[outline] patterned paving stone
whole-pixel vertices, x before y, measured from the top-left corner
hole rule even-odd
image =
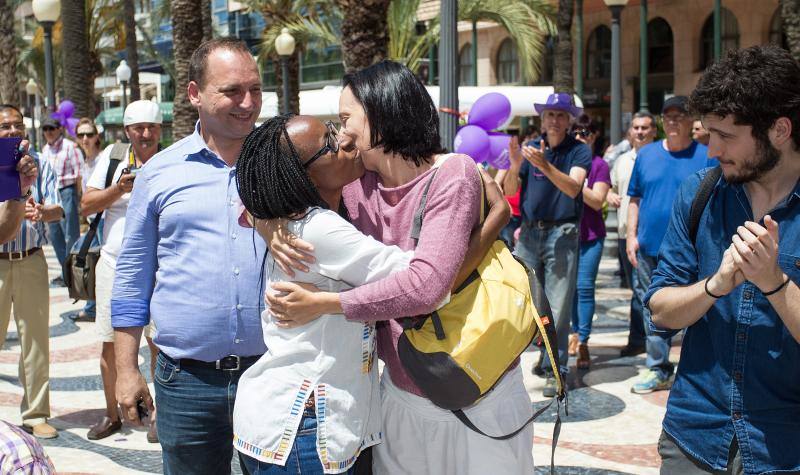
[[[590,371],[576,371],[573,360],[567,379],[571,388],[569,399],[569,415],[562,413],[562,427],[555,461],[557,474],[656,474],[659,462],[656,445],[668,391],[641,396],[631,394],[629,388],[644,368],[644,356],[619,358],[619,349],[626,341],[628,325],[627,314],[631,290],[618,288],[620,278],[613,276],[616,260],[604,258],[598,279],[597,313],[590,345],[592,364]],[[159,445],[146,443],[145,429],[124,425],[121,432],[101,441],[86,440],[87,428],[104,414],[104,401],[99,370],[100,347],[95,335],[93,322],[73,322],[70,317],[81,308],[80,303],[74,305],[63,288],[52,288],[51,293],[51,388],[52,424],[59,429],[59,438],[42,442],[61,474],[126,474],[161,473],[161,453]],[[20,349],[12,321],[7,341],[0,353],[0,417],[19,424],[19,406],[22,390],[16,375]],[[551,408],[535,423],[534,454],[537,475],[549,473],[550,447],[556,412]],[[521,356],[524,379],[535,409],[547,403],[541,396],[544,380],[530,374],[539,352],[529,351]],[[144,343],[140,351],[140,368],[149,381],[149,352]],[[57,274],[57,264],[51,249],[47,249],[51,278]],[[232,460],[232,472],[239,474],[238,460]],[[675,347],[670,355],[677,361],[679,348]]]

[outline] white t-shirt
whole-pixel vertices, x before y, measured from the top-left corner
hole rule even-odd
[[[101,256],[108,260],[115,265],[116,261],[121,249],[125,225],[125,217],[131,193],[125,193],[104,212],[104,220],[102,241]],[[94,170],[86,185],[87,187],[102,190],[106,188],[105,183],[110,160],[110,152],[114,145],[109,145],[96,157]],[[116,169],[111,182],[111,186],[115,185],[126,167],[126,163],[120,162]]]

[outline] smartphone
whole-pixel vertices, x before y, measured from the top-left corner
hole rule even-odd
[[[16,137],[8,137],[6,138],[0,138],[0,201],[4,201],[16,198],[21,195],[19,173],[16,168],[18,162],[25,153],[19,149],[22,138]]]

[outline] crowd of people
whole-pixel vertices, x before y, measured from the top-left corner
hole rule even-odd
[[[800,470],[800,305],[800,158],[800,66],[784,49],[760,46],[737,51],[708,68],[691,95],[666,99],[659,119],[647,112],[634,113],[625,146],[603,156],[600,125],[575,105],[570,94],[556,93],[535,107],[541,118],[541,131],[510,142],[510,168],[491,177],[468,156],[450,153],[440,145],[438,110],[420,81],[404,66],[387,60],[343,77],[338,126],[307,116],[279,115],[255,127],[261,107],[261,77],[245,43],[221,37],[202,44],[191,57],[187,92],[200,117],[193,134],[160,151],[161,113],[156,104],[139,100],[127,106],[123,120],[129,144],[102,145],[97,128],[88,118],[78,124],[75,143],[52,118],[42,125],[47,143],[39,156],[23,142],[24,156],[18,163],[22,196],[0,204],[0,323],[4,337],[12,305],[21,340],[22,427],[40,439],[58,436],[50,424],[48,350],[49,285],[42,246],[51,243],[61,264],[79,239],[79,215],[95,222],[101,254],[96,267],[96,302],[89,302],[79,317],[93,318],[103,347],[100,357],[107,412],[88,432],[89,439],[102,439],[120,430],[123,422],[148,425],[148,440],[161,443],[164,473],[228,474],[235,455],[244,473],[533,473],[533,411],[517,358],[489,394],[463,410],[472,426],[450,410],[435,405],[403,362],[405,317],[430,314],[450,303],[499,234],[540,280],[551,305],[560,350],[552,358],[543,351],[533,371],[545,377],[544,397],[557,396],[557,375],[568,373],[571,354],[579,371],[591,367],[589,344],[595,310],[595,284],[606,237],[605,212],[617,208],[621,273],[632,290],[629,337],[621,357],[646,353],[647,372],[630,389],[637,394],[672,388],[658,446],[663,473],[757,473]],[[22,114],[12,106],[0,106],[0,137],[24,137]],[[142,333],[151,351],[154,397],[138,367]],[[8,424],[0,432],[22,437],[37,463],[52,466],[33,441]],[[670,337],[685,331],[677,372],[670,360]],[[489,215],[481,219],[484,195]]]

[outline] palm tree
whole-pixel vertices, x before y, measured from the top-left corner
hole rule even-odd
[[[781,13],[783,20],[783,30],[786,36],[788,47],[792,55],[796,60],[800,61],[800,0],[780,0],[781,9]]]
[[[139,72],[138,56],[134,0],[123,0],[124,34],[125,39],[126,59],[131,70],[130,91],[130,100],[135,101],[140,99]]]
[[[349,73],[369,66],[386,58],[388,53],[389,37],[387,26],[387,16],[390,3],[399,3],[389,0],[335,0],[342,15],[341,34],[341,41],[345,71]]]
[[[210,15],[198,14],[205,2],[201,0],[170,0],[170,9],[173,32],[173,50],[176,78],[175,86],[176,92],[174,100],[173,119],[173,136],[178,140],[193,133],[198,116],[196,110],[188,101],[187,93],[189,62],[192,54],[202,42],[204,38],[204,33],[210,31],[210,26],[204,24],[210,20]]]
[[[94,86],[90,69],[86,65],[90,65],[89,44],[87,31],[86,4],[85,0],[61,0],[61,20],[63,24],[63,43],[70,46],[62,50],[65,98],[71,99],[75,106],[75,113],[77,117],[94,117],[95,113],[93,94]]]
[[[572,20],[574,9],[574,4],[573,0],[559,0],[558,5],[557,23],[558,27],[558,35],[554,51],[554,74],[553,84],[555,92],[563,92],[572,93],[574,87],[571,34]]]
[[[460,0],[458,7],[459,20],[473,22],[490,21],[501,25],[516,43],[519,52],[521,76],[524,82],[535,82],[538,78],[545,51],[544,37],[555,33],[553,7],[545,0]],[[439,42],[440,28],[438,17],[429,21],[426,31],[419,35],[415,31],[417,21],[416,14],[420,0],[394,0],[390,6],[388,16],[388,29],[390,38],[389,51],[389,58],[404,63],[415,72],[431,46]]]
[[[0,0],[0,101],[17,106],[19,101],[19,96],[17,84],[17,51],[15,42],[14,27],[14,12],[17,6],[15,1],[11,0]]]
[[[245,0],[244,3],[252,10],[259,12],[267,24],[263,32],[259,50],[259,61],[262,67],[272,67],[278,82],[277,92],[279,103],[283,102],[283,81],[288,79],[282,77],[280,59],[275,50],[274,43],[283,28],[288,28],[297,43],[296,51],[288,60],[289,78],[289,105],[292,112],[299,113],[299,72],[300,68],[299,57],[309,47],[320,50],[340,42],[337,27],[340,17],[337,10],[331,7],[329,2],[322,0]]]
[[[28,77],[32,77],[40,88],[39,95],[43,95],[46,93],[43,88],[46,83],[45,70],[44,45],[44,33],[42,27],[38,27],[35,31],[32,41],[28,43],[20,36],[16,37],[17,48],[20,52],[17,62],[17,70],[26,72]],[[62,31],[62,24],[60,19],[53,25],[52,38],[53,58],[61,57]],[[59,61],[54,61],[54,87],[56,91],[60,90],[62,86],[62,63]]]

